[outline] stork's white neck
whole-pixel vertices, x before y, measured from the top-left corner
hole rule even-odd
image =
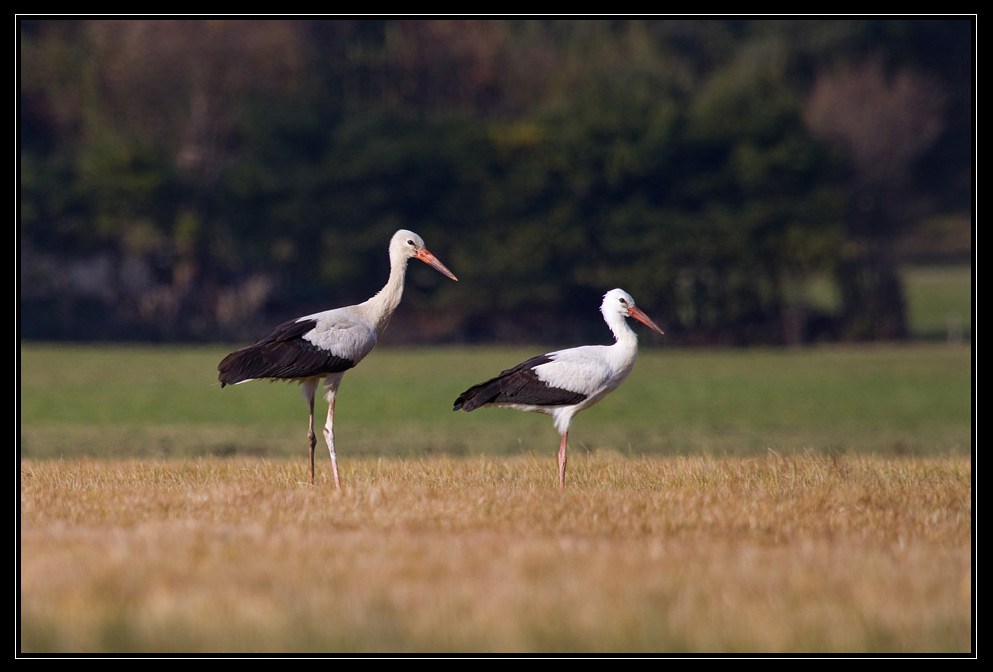
[[[638,354],[638,347],[637,334],[631,327],[623,314],[616,312],[607,312],[604,316],[605,321],[609,327],[615,338],[615,343],[605,348],[605,354],[613,369],[619,374],[615,386],[620,384],[632,369]]]
[[[390,274],[387,283],[380,291],[361,305],[375,326],[378,335],[384,331],[401,300],[403,292],[408,256],[391,254]]]
[[[605,321],[613,334],[615,338],[615,345],[619,345],[626,348],[637,347],[637,334],[629,325],[625,315],[614,311],[608,311],[604,316]]]

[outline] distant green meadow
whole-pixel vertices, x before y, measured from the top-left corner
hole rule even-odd
[[[912,345],[778,349],[705,350],[669,348],[662,343],[644,343],[633,373],[618,390],[574,420],[569,445],[573,452],[609,451],[624,455],[722,455],[796,454],[963,455],[972,449],[973,371],[972,346],[943,343]],[[306,460],[308,408],[296,384],[255,381],[221,389],[216,377],[216,363],[235,346],[185,347],[22,344],[20,348],[20,456],[26,458],[260,456]],[[452,411],[452,403],[463,389],[546,349],[574,343],[522,348],[445,346],[417,348],[381,346],[343,379],[336,410],[336,433],[339,461],[346,467],[350,457],[547,455],[553,461],[559,439],[548,416],[485,407],[469,414]],[[327,408],[322,399],[315,411],[322,426]],[[327,461],[323,440],[319,439],[319,455]]]
[[[972,336],[972,272],[970,267],[958,266],[910,267],[903,272],[907,304],[909,328],[916,339],[934,340],[947,340],[951,342],[970,341]]]
[[[685,349],[668,345],[665,337],[643,337],[639,362],[622,388],[576,418],[569,438],[572,451],[611,451],[628,455],[750,455],[769,451],[898,455],[963,454],[971,449],[973,415],[972,272],[969,266],[908,267],[904,273],[912,345],[723,350]],[[239,344],[194,347],[61,345],[26,343],[19,350],[19,443],[22,457],[156,457],[252,455],[306,459],[307,408],[297,385],[256,381],[221,389],[216,377],[216,363]],[[452,402],[461,391],[534,354],[580,343],[550,343],[524,348],[478,347],[378,348],[344,379],[337,404],[336,434],[341,460],[354,456],[480,455],[555,454],[558,438],[548,417],[500,409],[452,412]],[[320,403],[316,412],[322,425],[326,408]]]

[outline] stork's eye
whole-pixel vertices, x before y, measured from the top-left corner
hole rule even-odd
[[[625,298],[621,297],[620,299],[619,297],[619,302],[623,305],[628,305],[628,303]]]
[[[407,242],[407,244],[413,247],[416,246],[414,241],[412,239],[408,239]]]

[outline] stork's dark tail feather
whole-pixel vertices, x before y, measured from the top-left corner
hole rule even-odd
[[[226,356],[218,365],[218,377],[222,388],[227,385],[232,385],[258,377],[249,372],[256,372],[264,370],[262,357],[258,347],[254,345],[233,352]]]
[[[474,386],[461,393],[455,401],[453,407],[453,411],[463,410],[469,412],[490,401],[499,393],[499,390],[494,384],[497,379],[492,379],[483,383]],[[492,388],[487,391],[487,387]]]

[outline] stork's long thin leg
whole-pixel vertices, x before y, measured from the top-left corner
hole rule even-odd
[[[567,457],[567,448],[568,432],[565,432],[562,436],[558,455],[559,475],[559,482],[560,488],[564,488],[565,484],[565,480]]]
[[[316,435],[314,429],[314,411],[316,383],[309,386],[305,385],[304,392],[309,405],[309,422],[308,433],[310,466],[310,484],[313,485],[315,478],[315,457]]]
[[[317,444],[317,434],[314,433],[314,396],[317,392],[317,385],[321,379],[319,378],[311,378],[301,382],[300,390],[303,394],[303,398],[307,400],[307,405],[310,406],[310,421],[307,426],[307,441],[310,446],[310,484],[314,485],[314,448]]]
[[[334,396],[329,401],[327,420],[324,430],[324,436],[328,446],[333,469],[334,480],[336,488],[340,488],[340,483],[334,442],[333,421],[335,402]]]

